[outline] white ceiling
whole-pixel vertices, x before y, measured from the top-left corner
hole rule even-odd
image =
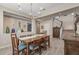
[[[32,7],[33,15],[38,17],[45,16],[50,14],[55,13],[59,11],[71,8],[78,6],[79,6],[79,4],[75,3],[77,4],[64,3],[66,4],[62,3],[32,3]],[[29,14],[31,11],[31,7],[30,3],[23,3],[19,4],[21,5],[21,9],[23,10],[18,10],[18,3],[0,3],[0,5],[4,7],[17,12],[25,15],[29,15]],[[45,10],[40,12],[42,13],[40,14],[37,13],[39,12],[41,7],[46,9]]]

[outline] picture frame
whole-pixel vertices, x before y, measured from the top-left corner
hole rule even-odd
[[[32,31],[32,24],[31,23],[27,23],[27,31],[30,32]]]

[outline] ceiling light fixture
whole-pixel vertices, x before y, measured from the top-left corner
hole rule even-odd
[[[55,19],[59,19],[61,17],[57,16],[56,15]]]
[[[41,14],[40,10],[38,13],[39,14]]]
[[[43,7],[40,7],[40,10],[43,10]]]
[[[18,10],[22,10],[21,5],[22,4],[18,3]]]
[[[40,11],[42,11],[46,9],[42,7],[41,8],[40,6]]]
[[[32,14],[30,11],[29,15],[31,16]]]
[[[21,5],[21,3],[16,3],[19,5]]]
[[[22,10],[22,8],[18,8],[18,10]]]
[[[74,13],[71,13],[71,15],[74,15]]]
[[[30,4],[31,12],[29,14],[31,18],[32,20],[34,16],[33,17],[32,7],[32,3]]]
[[[32,18],[36,17],[38,16],[34,15],[33,10],[33,5],[34,4],[30,3],[30,10],[31,12],[29,14],[31,19],[34,19]],[[36,13],[39,15],[42,13],[40,12],[45,10],[45,8],[41,7],[40,7],[40,10]]]

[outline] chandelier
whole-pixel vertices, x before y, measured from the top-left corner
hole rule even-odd
[[[30,18],[33,19],[34,18],[33,14],[32,3],[30,5],[31,10],[29,11],[31,11],[30,14]]]
[[[40,15],[41,15],[41,14],[45,9],[46,8],[40,7],[39,6],[39,11],[37,11],[35,15],[33,12],[33,3],[28,4],[30,5],[29,8],[30,6],[30,10],[29,17],[32,19]],[[18,10],[21,11],[22,9],[21,3],[18,3]]]

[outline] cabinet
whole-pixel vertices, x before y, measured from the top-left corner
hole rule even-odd
[[[59,38],[60,36],[60,27],[53,27],[53,37],[55,38]]]
[[[67,55],[79,55],[79,41],[71,40],[64,40],[64,54]]]

